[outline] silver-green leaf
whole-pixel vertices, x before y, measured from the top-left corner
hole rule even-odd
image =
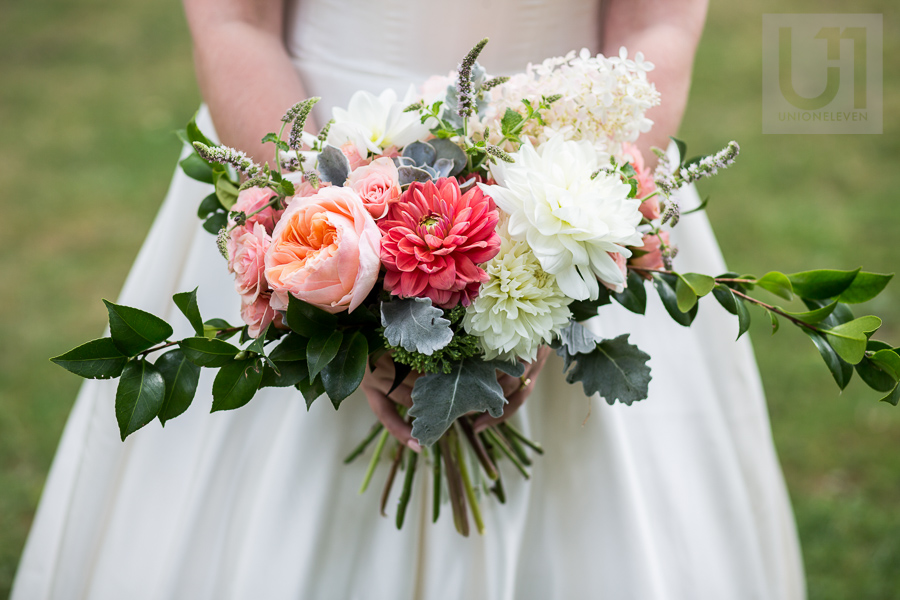
[[[384,328],[384,335],[392,346],[399,346],[410,352],[418,352],[428,356],[448,345],[453,338],[453,333],[450,327],[450,321],[444,318],[442,310],[433,306],[430,298],[407,298],[383,302],[381,306],[381,321]]]

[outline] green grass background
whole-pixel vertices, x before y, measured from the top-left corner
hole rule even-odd
[[[0,275],[0,547],[0,596],[7,595],[53,453],[80,382],[46,359],[97,335],[107,318],[99,297],[115,298],[165,192],[180,147],[172,132],[184,124],[198,104],[186,27],[178,1],[11,0],[0,11]],[[699,51],[691,101],[681,134],[695,151],[711,151],[734,137],[744,149],[737,166],[701,187],[712,196],[709,212],[730,265],[737,271],[794,270],[812,267],[855,268],[892,273],[898,266],[900,151],[900,29],[895,2],[779,1],[740,3],[715,0]],[[857,381],[841,395],[806,337],[788,328],[772,341],[759,313],[752,333],[767,392],[776,443],[790,490],[802,542],[810,595],[814,600],[887,599],[900,597],[900,409],[882,404]],[[821,13],[884,13],[884,135],[761,135],[761,15],[768,12]],[[888,320],[881,337],[900,343],[900,283],[867,307]]]

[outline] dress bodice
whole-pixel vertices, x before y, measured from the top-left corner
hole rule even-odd
[[[354,91],[362,89],[377,93],[387,88],[403,91],[412,83],[421,83],[432,75],[443,75],[454,69],[469,49],[484,36],[492,39],[479,59],[490,74],[501,75],[522,70],[526,64],[585,47],[598,52],[600,29],[599,1],[593,0],[457,0],[450,2],[395,0],[294,0],[286,17],[286,44],[309,95],[322,96],[321,108],[345,105]]]

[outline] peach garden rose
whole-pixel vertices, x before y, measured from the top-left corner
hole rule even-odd
[[[271,305],[276,310],[287,309],[289,294],[332,313],[354,309],[362,303],[376,282],[381,264],[379,256],[381,233],[359,195],[348,187],[323,187],[313,196],[293,199],[273,232],[271,244],[265,258],[265,274],[272,291]]]

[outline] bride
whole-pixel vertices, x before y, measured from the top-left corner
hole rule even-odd
[[[153,598],[442,599],[473,598],[512,599],[582,598],[794,600],[806,595],[793,517],[771,440],[764,400],[749,343],[733,343],[731,318],[715,306],[706,306],[691,329],[680,328],[652,298],[645,318],[608,306],[594,325],[606,338],[625,332],[654,358],[650,398],[633,406],[609,405],[565,383],[557,356],[551,355],[516,418],[547,449],[527,483],[510,476],[507,505],[484,501],[486,534],[459,537],[447,512],[437,524],[428,523],[428,477],[421,477],[402,532],[377,515],[378,494],[356,495],[366,465],[340,463],[375,419],[362,392],[348,399],[337,414],[323,401],[309,410],[294,389],[267,388],[241,410],[208,414],[211,398],[198,396],[192,409],[162,429],[153,425],[120,442],[113,409],[115,383],[91,380],[84,385],[67,424],[19,568],[12,596],[13,600]],[[642,148],[662,146],[677,129],[686,102],[693,56],[705,16],[706,0],[605,0],[602,7],[594,0],[460,0],[453,3],[340,0],[185,0],[200,86],[207,104],[198,117],[202,130],[261,159],[269,158],[259,141],[290,105],[310,95],[322,96],[314,116],[320,124],[358,88],[378,92],[449,71],[480,37],[492,37],[480,61],[495,75],[519,71],[528,63],[583,47],[609,54],[641,51],[658,66],[651,75],[665,102],[653,112],[654,130],[640,139]],[[199,283],[201,311],[238,320],[237,301],[224,263],[193,213],[209,190],[179,172],[125,285],[119,301],[151,311],[188,330],[170,297]],[[686,215],[676,231],[681,269],[715,273],[726,270],[704,215]],[[369,386],[370,399],[383,418],[387,414],[376,387]],[[685,191],[682,207],[698,203],[694,190]]]

